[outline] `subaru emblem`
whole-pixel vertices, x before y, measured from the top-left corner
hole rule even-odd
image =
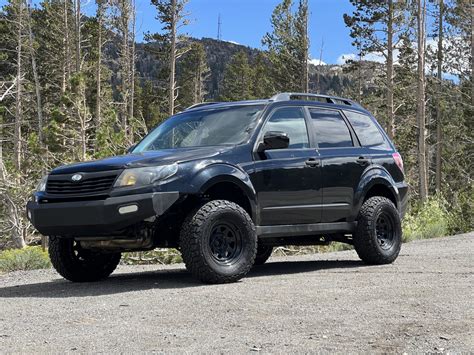
[[[75,182],[80,182],[78,181],[82,180],[83,176],[80,174],[74,174],[71,178],[71,180]]]

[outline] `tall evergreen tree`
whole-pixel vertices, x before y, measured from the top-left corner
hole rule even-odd
[[[156,7],[157,11],[156,19],[160,21],[163,25],[163,33],[149,34],[147,37],[148,41],[156,41],[161,47],[160,51],[164,56],[168,64],[168,71],[169,80],[168,91],[168,111],[169,115],[173,115],[175,111],[175,104],[178,97],[176,78],[176,61],[189,50],[189,45],[186,43],[187,37],[179,33],[181,29],[188,24],[187,18],[188,14],[186,11],[185,6],[188,0],[151,0],[152,4]]]
[[[308,17],[309,10],[307,1],[300,0],[297,14],[293,13],[293,0],[283,0],[274,10],[271,18],[272,32],[266,33],[262,40],[262,44],[268,48],[271,65],[275,82],[276,90],[280,91],[307,92],[308,77],[308,73],[307,68],[308,62],[309,40],[307,35]]]
[[[354,46],[359,49],[362,59],[368,54],[376,54],[384,57],[385,68],[384,79],[385,95],[386,117],[386,126],[387,132],[392,139],[395,135],[396,127],[395,118],[394,87],[395,89],[394,74],[395,50],[397,49],[400,39],[400,35],[404,28],[402,27],[404,18],[405,1],[401,1],[389,0],[385,1],[373,0],[350,0],[355,9],[352,15],[344,14],[344,20],[346,24],[350,29],[350,34],[353,39]]]
[[[224,79],[223,90],[221,100],[226,101],[236,101],[252,99],[254,98],[252,94],[253,80],[253,72],[249,62],[248,54],[242,50],[232,57],[230,64],[227,67],[224,74]]]

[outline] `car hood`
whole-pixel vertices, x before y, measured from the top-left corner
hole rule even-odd
[[[194,148],[187,148],[169,149],[157,151],[153,151],[135,154],[130,154],[111,157],[99,160],[85,162],[72,164],[59,167],[53,170],[50,174],[69,174],[79,172],[95,172],[113,170],[117,170],[127,168],[141,167],[162,165],[193,160],[214,157],[232,148],[230,147],[198,147]]]

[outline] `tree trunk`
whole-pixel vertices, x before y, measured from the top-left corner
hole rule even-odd
[[[427,200],[428,194],[427,170],[426,161],[426,148],[425,127],[426,123],[425,110],[425,40],[426,42],[425,32],[426,0],[417,0],[417,24],[418,46],[418,57],[417,74],[417,108],[418,138],[418,154],[419,176],[419,181],[420,197],[423,202]]]
[[[17,171],[20,171],[21,167],[21,157],[22,149],[21,134],[22,112],[22,65],[22,42],[23,10],[23,1],[18,1],[17,36],[17,63],[16,84],[17,88],[15,100],[15,110],[14,133],[14,154],[13,159],[14,165]]]
[[[101,76],[102,72],[101,68],[102,58],[102,36],[103,14],[103,4],[99,2],[97,11],[98,25],[98,53],[96,73],[96,97],[95,118],[95,122],[96,130],[100,129],[101,121]]]
[[[135,80],[134,82],[135,76],[135,25],[136,17],[135,8],[135,4],[134,0],[132,0],[131,9],[132,32],[130,58],[129,57],[130,75],[130,84],[129,82],[130,89],[129,108],[128,106],[129,112],[129,122],[133,121],[134,113],[134,106],[135,84]],[[128,144],[132,144],[134,132],[130,132]]]
[[[474,5],[471,1],[471,105],[473,109],[474,107]]]
[[[444,35],[443,31],[444,9],[444,0],[439,0],[439,7],[438,42],[437,65],[437,75],[439,82],[439,86],[437,98],[436,117],[436,192],[439,193],[441,192],[442,177],[442,148],[443,144],[442,139],[442,110],[441,103],[443,92],[442,93],[443,86],[442,77],[443,55],[443,39]]]
[[[388,118],[387,132],[390,138],[393,139],[395,135],[395,128],[394,105],[394,96],[393,59],[393,44],[394,30],[393,26],[394,14],[394,7],[393,0],[388,0],[388,11],[387,34],[387,66],[386,70],[387,80],[387,120]]]
[[[308,4],[307,0],[303,0],[304,12],[304,16],[303,20],[304,22],[303,27],[304,25],[304,51],[303,49],[304,56],[302,66],[303,66],[302,71],[303,69],[303,83],[302,88],[304,93],[308,93],[309,91],[309,75],[308,66],[309,50],[308,27]]]
[[[29,43],[31,59],[32,69],[34,79],[37,109],[38,125],[38,139],[41,147],[44,143],[43,134],[43,123],[42,102],[40,84],[39,79],[36,62],[36,56],[34,48],[32,28],[31,23],[32,19],[31,14],[31,8],[29,5],[28,12],[29,15],[28,20],[28,27]]]
[[[81,0],[75,0],[76,2],[75,26],[76,34],[76,72],[80,72],[81,70],[81,62],[82,58],[81,57]]]
[[[121,100],[119,112],[120,112],[120,120],[126,143],[129,139],[129,121],[130,89],[131,68],[130,67],[130,48],[129,38],[130,34],[129,30],[130,20],[130,0],[120,0],[116,2],[119,12],[118,25],[118,29],[121,35],[120,62],[120,73],[121,86],[120,88]]]
[[[317,87],[317,93],[319,94],[321,93],[320,80],[321,75],[322,59],[323,55],[324,39],[322,39],[320,51],[319,61],[318,65],[317,78],[316,89]]]
[[[64,56],[63,61],[63,73],[61,89],[61,94],[63,95],[65,93],[66,89],[69,84],[70,80],[70,63],[71,57],[70,52],[69,23],[68,14],[69,16],[68,0],[64,0],[64,25],[63,29],[64,33],[63,46],[64,44],[63,53]]]
[[[171,0],[171,10],[172,14],[171,25],[171,30],[170,34],[171,38],[170,59],[170,67],[169,90],[169,114],[172,115],[174,114],[175,94],[175,85],[176,87],[175,78],[176,54],[176,41],[177,21],[176,6],[177,8],[176,0]]]

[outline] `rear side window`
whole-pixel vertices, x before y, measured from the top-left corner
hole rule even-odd
[[[389,147],[387,143],[379,129],[372,119],[372,118],[367,115],[351,111],[344,111],[347,118],[351,124],[362,146],[381,146],[387,148]]]
[[[276,110],[266,124],[264,129],[264,133],[271,131],[277,131],[286,133],[290,139],[289,148],[309,148],[309,143],[307,129],[304,114],[302,109],[297,107],[289,107],[287,108],[281,108]]]
[[[319,148],[328,148],[351,147],[353,146],[353,144],[349,129],[346,124],[340,112],[332,110],[318,109],[309,109],[317,141]]]

